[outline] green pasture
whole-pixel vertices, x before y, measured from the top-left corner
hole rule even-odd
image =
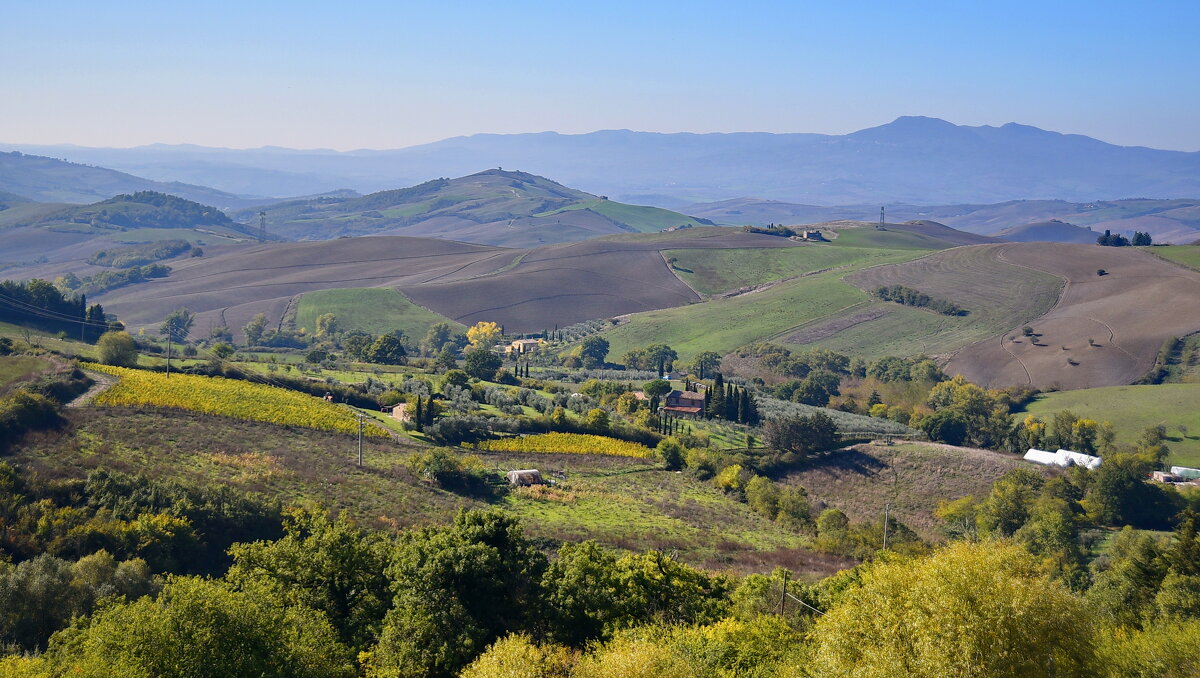
[[[431,325],[442,322],[448,322],[462,329],[463,325],[415,304],[395,289],[387,288],[352,288],[323,290],[306,293],[300,299],[296,313],[296,327],[315,331],[317,316],[327,313],[333,313],[341,330],[357,329],[374,334],[384,334],[398,329],[415,341],[422,340]]]
[[[1048,420],[1056,412],[1067,409],[1079,416],[1101,421],[1111,421],[1117,433],[1117,442],[1133,444],[1146,428],[1161,424],[1167,427],[1167,444],[1171,452],[1169,459],[1171,464],[1200,467],[1200,383],[1172,384],[1118,386],[1049,393],[1041,395],[1027,406],[1027,411]]]
[[[703,249],[664,250],[664,256],[676,259],[673,269],[677,275],[701,294],[711,295],[856,263],[871,264],[895,260],[894,250],[812,244],[783,248]]]
[[[1200,271],[1200,245],[1172,245],[1165,246],[1142,248],[1146,252],[1167,260]]]

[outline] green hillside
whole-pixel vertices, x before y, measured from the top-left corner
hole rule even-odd
[[[327,313],[333,313],[341,330],[357,329],[373,334],[382,334],[399,330],[416,342],[421,340],[431,325],[445,321],[463,329],[462,325],[415,304],[394,288],[355,288],[322,290],[303,294],[297,306],[295,324],[299,328],[315,329],[317,316]]]
[[[677,275],[698,292],[710,295],[719,294],[747,287],[857,263],[878,263],[895,260],[893,252],[885,249],[814,244],[809,246],[771,249],[694,249],[664,250],[663,256],[674,259],[673,268]]]
[[[25,444],[12,460],[48,478],[77,478],[98,467],[137,473],[151,469],[158,480],[178,480],[201,486],[218,483],[287,505],[321,504],[335,511],[346,510],[368,525],[419,525],[448,522],[459,508],[485,506],[487,500],[443,491],[415,477],[407,468],[408,455],[421,449],[415,441],[369,438],[364,441],[365,467],[355,466],[356,442],[353,436],[167,410],[117,410],[119,417],[99,407],[70,411],[71,427]],[[811,539],[764,518],[737,499],[690,475],[667,472],[656,462],[620,457],[494,453],[478,455],[485,467],[500,473],[516,468],[541,468],[543,472],[564,471],[565,477],[552,492],[517,490],[492,503],[523,518],[528,534],[548,540],[595,539],[610,546],[639,550],[653,548],[672,549],[689,562],[724,567],[740,564],[762,569],[761,560],[780,550],[802,550]],[[825,557],[832,564],[841,560]]]
[[[51,228],[64,227],[68,229],[89,228],[95,230],[127,230],[149,228],[185,229],[210,228],[231,230],[238,227],[219,209],[171,195],[150,191],[144,191],[132,194],[124,194],[89,205],[64,208],[60,211],[43,217],[31,225]]]
[[[438,237],[477,243],[520,247],[581,240],[618,233],[657,231],[674,226],[698,226],[704,222],[668,210],[616,203],[532,174],[495,169],[453,179],[437,179],[414,186],[355,197],[326,197],[285,202],[263,208],[271,233],[289,239],[318,239],[386,233]],[[249,209],[234,215],[237,221],[250,225],[257,224],[259,209]]]
[[[1118,433],[1117,443],[1133,443],[1146,428],[1161,424],[1167,427],[1167,444],[1171,451],[1169,461],[1174,464],[1196,467],[1200,465],[1200,390],[1200,383],[1120,386],[1048,393],[1041,395],[1026,407],[1028,412],[1045,418],[1060,410],[1069,410],[1077,415],[1101,421],[1111,421]]]
[[[1001,262],[990,246],[960,247],[937,252],[907,248],[878,249],[859,246],[872,240],[890,241],[927,236],[858,230],[844,231],[833,243],[774,250],[726,249],[669,251],[676,273],[701,293],[714,294],[742,289],[744,293],[685,306],[636,314],[606,333],[616,357],[630,349],[660,342],[669,344],[686,359],[701,351],[728,352],[747,343],[768,340],[804,348],[820,347],[869,358],[886,355],[943,354],[1006,331],[1051,309],[1063,285],[1055,276]],[[954,316],[877,300],[869,292],[880,285],[919,285],[923,292],[954,301],[969,312]],[[778,279],[783,281],[760,289],[743,289]]]
[[[666,209],[654,207],[633,205],[611,201],[603,198],[578,203],[536,216],[547,217],[575,210],[589,210],[640,232],[655,232],[670,228],[683,226],[692,227],[705,225],[709,223]]]

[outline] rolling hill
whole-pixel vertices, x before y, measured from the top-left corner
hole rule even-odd
[[[114,170],[15,152],[6,153],[0,152],[0,189],[34,201],[60,203],[91,203],[121,194],[130,194],[142,191],[157,191],[216,206],[223,209],[244,207],[259,202],[252,198],[232,194],[201,186],[176,182],[163,182],[153,181]]]
[[[1100,234],[1090,229],[1081,227],[1056,219],[1033,223],[1007,228],[996,233],[994,237],[1013,242],[1057,242],[1090,244],[1095,243],[1097,238]]]
[[[1200,199],[1128,199],[1111,201],[1071,202],[1063,200],[1019,200],[993,204],[918,205],[890,204],[885,207],[888,220],[932,220],[966,232],[998,236],[1007,229],[1056,220],[1102,232],[1105,228],[1120,233],[1131,233],[1136,230],[1149,232],[1156,242],[1186,244],[1200,238]],[[722,224],[763,226],[769,223],[804,224],[839,220],[878,221],[879,205],[818,206],[752,198],[740,198],[718,202],[688,205],[681,208],[689,214]]]
[[[990,247],[990,255],[1001,263],[1051,274],[1065,280],[1064,291],[1052,309],[1026,320],[1034,335],[1025,336],[1016,324],[1001,335],[974,344],[957,353],[949,363],[948,372],[960,373],[976,383],[992,386],[1027,384],[1042,388],[1078,389],[1131,383],[1150,370],[1165,339],[1200,331],[1200,273],[1164,262],[1137,249],[1058,243],[1015,243]]]
[[[582,240],[603,235],[625,232],[652,232],[674,227],[695,227],[705,223],[690,217],[663,209],[617,203],[528,173],[493,169],[454,179],[437,179],[407,188],[389,190],[351,198],[325,197],[309,200],[288,201],[263,208],[273,235],[293,240],[314,240],[357,235],[399,235],[442,238],[500,246],[524,247]],[[235,213],[235,219],[245,223],[257,223],[259,209]]]
[[[227,191],[265,195],[297,195],[347,187],[366,192],[415,183],[434,176],[460,176],[484,167],[518,167],[621,200],[675,206],[682,200],[700,202],[749,196],[822,205],[875,204],[902,202],[914,204],[985,203],[1032,199],[1060,199],[1079,202],[1140,196],[1159,198],[1200,195],[1200,154],[1118,146],[1080,135],[1059,133],[1019,124],[971,127],[927,117],[905,116],[883,125],[843,135],[746,133],[676,134],[610,130],[581,134],[479,134],[394,150],[329,151],[270,148],[239,150],[157,145],[133,149],[87,149],[75,147],[6,147],[112,167],[163,179],[218,186]],[[864,217],[828,215],[817,220]]]

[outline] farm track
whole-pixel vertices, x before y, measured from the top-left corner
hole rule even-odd
[[[115,384],[119,380],[116,376],[90,370],[83,371],[96,382],[86,391],[64,405],[68,408],[78,408],[91,405],[95,398]]]

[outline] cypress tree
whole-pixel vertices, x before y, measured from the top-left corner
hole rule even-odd
[[[423,417],[422,406],[422,399],[419,394],[416,399],[413,413],[411,419],[415,424],[418,431],[422,430]]]

